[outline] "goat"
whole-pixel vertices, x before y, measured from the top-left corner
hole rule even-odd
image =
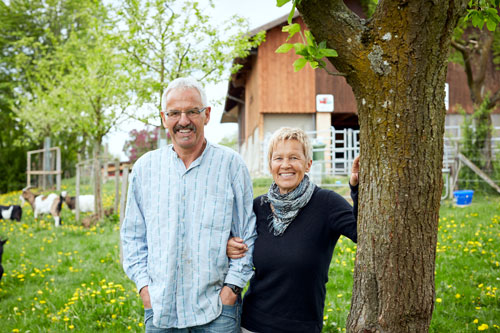
[[[17,205],[3,206],[0,205],[0,220],[3,219],[7,220],[8,219],[19,221],[21,220],[22,214],[22,209],[21,207]]]
[[[46,196],[39,195],[35,195],[29,188],[24,188],[21,193],[20,200],[24,203],[25,200],[27,200],[33,208],[35,220],[37,218],[38,214],[43,215],[41,214],[51,213],[54,218],[55,226],[58,227],[62,222],[60,216],[63,200],[62,196],[52,193]]]
[[[2,277],[4,272],[4,269],[1,263],[2,263],[3,248],[4,244],[7,242],[7,239],[3,240],[0,240],[0,281]]]
[[[80,195],[79,198],[79,208],[80,212],[94,212],[94,195]],[[76,207],[76,197],[72,197],[68,196],[66,191],[62,191],[64,192],[61,192],[61,196],[68,207],[69,208],[74,212]]]

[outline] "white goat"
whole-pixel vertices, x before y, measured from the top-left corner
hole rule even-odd
[[[95,211],[94,206],[94,195],[80,195],[79,198],[79,208],[80,212],[93,212]],[[61,197],[64,198],[64,201],[70,209],[74,212],[76,207],[76,197],[72,197],[68,196],[66,191],[61,192]]]
[[[38,215],[49,213],[53,215],[56,228],[61,224],[60,214],[62,205],[62,197],[56,194],[52,193],[48,195],[44,196],[40,195],[36,195],[31,192],[29,188],[24,188],[20,197],[20,199],[24,205],[24,201],[27,200],[33,208],[35,220]]]

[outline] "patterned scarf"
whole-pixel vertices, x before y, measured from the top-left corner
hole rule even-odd
[[[311,198],[316,185],[310,181],[308,176],[306,174],[300,184],[291,192],[284,194],[280,194],[279,188],[275,182],[271,185],[267,195],[263,197],[261,202],[269,202],[272,206],[272,213],[269,217],[269,230],[272,231],[275,236],[281,236],[298,214],[301,208],[307,204]]]

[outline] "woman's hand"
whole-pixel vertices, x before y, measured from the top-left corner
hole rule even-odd
[[[232,259],[236,259],[244,257],[246,251],[247,253],[248,249],[247,245],[243,243],[243,239],[242,239],[238,237],[233,237],[228,240],[227,245],[226,253],[229,258]]]
[[[359,179],[359,156],[357,156],[354,160],[353,162],[350,180],[349,182],[351,186],[355,186],[358,185]]]

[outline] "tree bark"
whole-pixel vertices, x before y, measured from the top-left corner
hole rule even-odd
[[[103,218],[102,193],[102,175],[100,159],[100,154],[101,142],[97,140],[94,145],[94,154],[93,158],[94,164],[93,166],[94,170],[94,201],[95,213],[99,221]]]
[[[362,20],[345,7],[342,0],[319,1],[309,0],[300,2],[298,7],[306,23],[318,41],[326,40],[328,47],[336,49],[340,57],[329,59],[338,70],[347,74],[346,78],[356,96],[360,126],[360,203],[358,221],[358,243],[351,308],[347,323],[347,332],[427,332],[431,321],[435,295],[434,278],[435,258],[442,179],[442,161],[445,112],[444,93],[448,52],[452,31],[465,8],[466,0],[438,1],[411,0],[407,1],[380,1],[372,18],[367,21]]]

